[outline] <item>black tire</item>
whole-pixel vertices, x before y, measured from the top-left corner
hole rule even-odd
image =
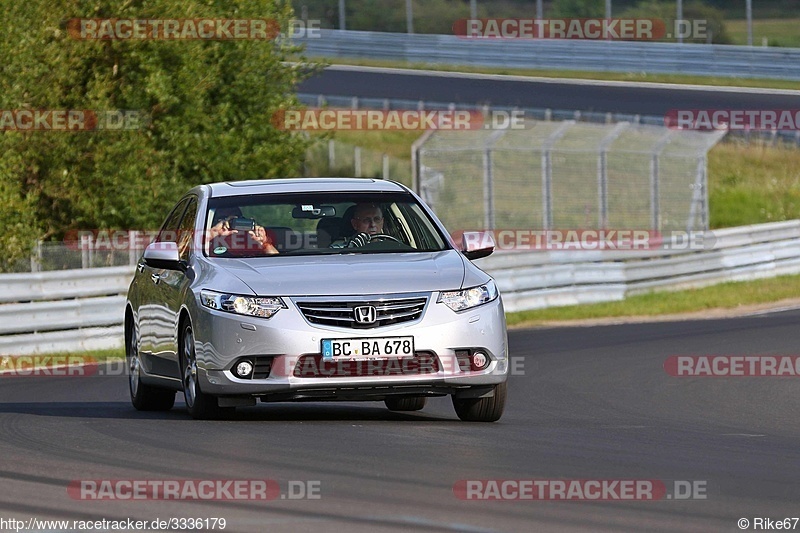
[[[392,411],[417,411],[422,409],[426,406],[427,398],[424,396],[400,396],[396,397],[387,397],[384,401],[387,408]]]
[[[142,383],[141,378],[141,361],[138,344],[138,325],[132,320],[130,333],[126,347],[126,357],[129,373],[129,390],[132,404],[138,411],[168,411],[173,407],[176,395],[174,390],[163,389]]]
[[[184,398],[188,412],[194,419],[203,420],[221,419],[233,413],[236,408],[220,408],[216,397],[203,393],[197,380],[197,367],[194,338],[191,325],[187,323],[182,329],[181,342],[179,347],[181,354],[180,356]]]
[[[495,386],[494,391],[494,395],[491,397],[468,399],[459,399],[452,395],[453,405],[458,416],[462,421],[481,422],[494,422],[500,419],[503,413],[507,392],[507,381]]]

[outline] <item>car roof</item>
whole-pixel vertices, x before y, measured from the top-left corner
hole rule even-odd
[[[401,192],[405,191],[404,187],[394,182],[376,179],[356,178],[293,178],[289,179],[270,179],[243,181],[233,181],[208,184],[212,197],[220,197],[259,194],[299,193],[308,192]]]

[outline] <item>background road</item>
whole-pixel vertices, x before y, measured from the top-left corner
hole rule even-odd
[[[0,517],[89,519],[195,517],[226,517],[229,531],[397,531],[421,527],[433,531],[690,531],[738,531],[737,518],[800,516],[800,401],[797,378],[672,378],[661,367],[667,356],[678,354],[796,354],[800,338],[798,311],[744,318],[688,322],[510,331],[510,354],[524,358],[523,373],[512,378],[505,417],[495,425],[458,422],[447,397],[434,399],[418,414],[395,414],[376,403],[336,404],[265,404],[237,411],[236,420],[207,422],[190,420],[182,403],[166,414],[138,413],[129,405],[126,377],[3,378],[0,390]],[[489,478],[646,479],[707,481],[708,500],[618,502],[460,501],[451,490],[456,480]],[[229,502],[77,501],[69,498],[65,487],[73,479],[269,479],[278,480],[284,491],[288,480],[318,480],[321,484],[321,499]]]
[[[563,80],[543,81],[537,78],[501,77],[407,70],[340,66],[331,66],[320,74],[303,82],[298,89],[299,93],[416,100],[437,102],[542,108],[635,114],[661,116],[673,109],[800,109],[800,91],[777,91],[710,87],[704,88],[682,88],[642,84],[630,84],[584,80]]]

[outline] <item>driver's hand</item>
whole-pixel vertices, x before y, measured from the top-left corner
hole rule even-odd
[[[348,244],[348,248],[356,247],[360,247],[369,242],[371,237],[367,232],[362,232],[352,237]]]

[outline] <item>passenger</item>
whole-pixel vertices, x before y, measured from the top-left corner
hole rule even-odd
[[[238,251],[242,249],[247,252],[255,252],[253,244],[266,254],[279,254],[278,250],[274,246],[272,240],[263,226],[255,224],[254,229],[246,232],[254,243],[237,241],[233,236],[237,235],[240,231],[231,228],[231,220],[242,217],[241,209],[237,207],[223,207],[215,210],[212,225],[209,230],[209,239],[212,244],[211,249],[215,250],[220,246],[226,249],[225,251]]]

